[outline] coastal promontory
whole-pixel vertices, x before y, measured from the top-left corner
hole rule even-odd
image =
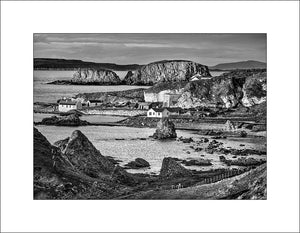
[[[72,79],[70,80],[58,80],[50,83],[48,84],[75,85],[120,85],[121,81],[119,77],[115,72],[108,70],[100,69],[84,68],[82,69],[78,69],[73,75]]]
[[[151,63],[143,66],[133,72],[129,71],[123,81],[124,84],[129,85],[152,85],[161,82],[189,81],[192,76],[197,75],[204,77],[211,77],[208,67],[195,62],[182,60],[167,60],[161,61]]]

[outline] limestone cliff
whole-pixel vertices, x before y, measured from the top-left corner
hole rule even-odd
[[[197,74],[204,77],[211,77],[207,66],[202,65],[191,61],[179,60],[172,60],[168,61],[161,61],[148,64],[143,66],[133,73],[129,71],[123,81],[124,84],[131,85],[152,85],[161,82],[189,81],[191,77]]]
[[[100,84],[113,85],[117,85],[121,83],[121,81],[117,74],[114,72],[109,70],[93,69],[79,69],[73,74],[73,79],[72,77],[71,81],[74,85],[76,83],[79,84]]]

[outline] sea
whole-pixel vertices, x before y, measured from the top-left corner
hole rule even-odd
[[[190,169],[201,170],[208,170],[212,168],[225,168],[227,166],[219,161],[219,156],[208,154],[204,151],[197,152],[190,147],[194,144],[185,143],[176,140],[162,141],[153,140],[150,136],[154,134],[155,129],[151,128],[140,128],[117,126],[92,126],[68,127],[46,126],[39,125],[35,127],[53,144],[56,141],[69,137],[74,130],[81,130],[99,151],[105,156],[110,156],[122,161],[119,165],[123,165],[137,158],[143,158],[151,164],[150,169],[127,170],[133,173],[151,173],[158,174],[164,157],[174,157],[184,159],[193,159],[202,158],[212,160],[213,166],[204,167],[194,166],[189,167]],[[45,83],[56,80],[71,79],[74,71],[34,71],[34,102],[55,102],[63,96],[73,96],[79,93],[114,91],[125,90],[142,87],[149,88],[144,86],[82,86],[60,85],[50,85]],[[255,139],[238,139],[231,138],[222,140],[223,144],[234,148],[238,148],[242,140],[246,148],[259,149],[264,147],[262,140],[252,141]],[[89,115],[81,118],[93,123],[106,122],[116,122],[125,119],[124,117],[115,116]],[[191,137],[196,141],[200,140],[202,136],[191,131],[177,130],[178,137]],[[51,114],[46,114],[34,113],[34,122],[40,122],[43,118],[51,116]],[[126,71],[118,74],[119,76],[126,75]]]
[[[82,85],[84,86],[76,85],[58,85],[46,84],[58,80],[70,80],[75,72],[73,71],[61,71],[35,70],[33,73],[33,83],[34,87],[33,88],[34,92],[33,101],[35,102],[56,103],[57,100],[63,97],[72,97],[79,93],[107,92],[108,91],[119,91],[140,88],[149,88],[149,86],[131,86],[127,85],[109,86],[92,86]],[[126,75],[127,71],[115,71],[122,80]]]

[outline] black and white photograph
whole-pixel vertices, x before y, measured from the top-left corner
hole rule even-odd
[[[0,232],[299,232],[299,183],[299,138],[300,77],[299,60],[299,1],[82,1],[68,1],[1,1],[0,105],[1,110],[0,203],[1,207]]]
[[[64,200],[96,199],[121,200],[149,200],[153,199],[166,200],[190,200],[194,199],[209,200],[231,199],[242,200],[267,200],[267,35],[263,33],[83,33],[34,33],[33,38],[33,83],[34,163],[33,198],[45,200],[55,199]]]

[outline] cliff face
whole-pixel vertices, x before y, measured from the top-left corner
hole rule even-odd
[[[194,62],[188,61],[179,61],[173,60],[175,61],[162,61],[148,64],[143,66],[137,70],[133,73],[129,71],[124,80],[123,79],[124,84],[131,85],[152,85],[161,82],[189,81],[192,76],[199,74],[202,76],[209,77],[211,76],[209,72],[208,67]]]
[[[117,74],[114,72],[109,70],[83,69],[79,69],[73,74],[73,78],[71,80],[72,83],[81,84],[85,84],[89,83],[94,84],[99,84],[116,85],[121,83],[121,81]]]
[[[248,107],[265,102],[267,93],[266,71],[258,70],[252,71],[235,71],[207,80],[201,80],[188,83],[183,90],[176,106],[186,108],[196,107],[201,106],[205,107],[216,106],[222,106],[228,108],[234,107],[239,104]]]

